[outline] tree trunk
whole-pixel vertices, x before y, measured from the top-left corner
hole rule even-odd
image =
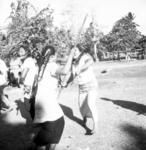
[[[98,53],[97,47],[97,43],[95,43],[94,46],[94,52],[95,60],[98,61],[97,53]]]

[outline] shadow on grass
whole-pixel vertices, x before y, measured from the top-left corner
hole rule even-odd
[[[91,135],[91,130],[87,127],[84,125],[83,120],[82,120],[79,118],[75,116],[74,115],[72,109],[70,107],[60,104],[61,107],[65,115],[66,116],[70,119],[74,121],[84,128],[86,131],[85,135],[86,134],[87,135]]]
[[[3,112],[4,111],[0,110],[1,111],[0,116],[0,150],[27,150],[31,143],[30,135],[32,132],[31,119],[29,113],[26,109],[24,103],[18,100],[18,103],[16,100],[17,107],[18,105],[17,111],[12,110]]]
[[[0,115],[0,150],[26,150],[30,144],[31,143],[30,136],[31,129],[30,125],[22,124],[24,123],[14,124],[6,123],[3,118],[5,118],[5,116],[4,115]]]
[[[144,129],[141,127],[134,126],[132,125],[127,124],[122,126],[121,125],[122,130],[127,134],[132,137],[131,140],[133,140],[128,142],[130,142],[129,145],[123,150],[134,150],[132,149],[137,150],[146,150],[146,129]]]
[[[122,100],[115,100],[107,98],[103,98],[103,97],[100,99],[107,101],[109,101],[115,104],[116,105],[120,106],[124,108],[129,109],[138,113],[139,116],[141,114],[146,115],[146,105],[141,104],[134,102]]]

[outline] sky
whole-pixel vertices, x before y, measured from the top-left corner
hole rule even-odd
[[[138,30],[142,32],[142,34],[146,35],[146,0],[27,0],[35,7],[38,12],[42,9],[49,5],[54,9],[54,24],[60,26],[66,26],[78,29],[81,25],[85,16],[87,15],[85,26],[88,26],[91,21],[94,20],[98,25],[99,29],[105,33],[105,34],[109,32],[112,28],[115,22],[120,19],[120,18],[125,16],[130,12],[134,13],[135,17],[135,22],[139,25]],[[17,0],[0,0],[0,29],[5,28],[9,21],[8,17],[10,13],[10,6],[11,2],[17,3]],[[36,13],[32,10],[30,11],[31,15],[33,15]]]

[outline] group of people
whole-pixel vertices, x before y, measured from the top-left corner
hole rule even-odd
[[[81,47],[80,45],[73,46],[70,51],[67,62],[64,66],[59,65],[56,60],[57,57],[55,47],[48,45],[44,47],[45,54],[42,54],[47,58],[42,65],[39,65],[35,58],[30,57],[23,46],[20,47],[18,54],[19,54],[18,61],[20,64],[20,69],[17,68],[17,78],[18,86],[24,90],[24,97],[27,98],[30,103],[30,107],[29,111],[32,119],[32,123],[34,130],[32,137],[32,143],[31,149],[38,150],[55,150],[56,146],[59,142],[63,132],[65,123],[63,111],[59,104],[58,99],[58,95],[60,91],[59,86],[66,86],[75,79],[78,81],[79,89],[79,108],[82,116],[83,122],[83,126],[87,127],[88,118],[91,118],[93,122],[93,126],[90,132],[92,134],[96,132],[98,127],[98,114],[96,106],[96,101],[98,97],[98,84],[94,72],[93,67],[94,61],[93,56],[89,54],[89,50]],[[11,70],[16,69],[13,64],[13,69],[10,65],[9,72],[11,75]],[[19,65],[16,66],[19,67]]]

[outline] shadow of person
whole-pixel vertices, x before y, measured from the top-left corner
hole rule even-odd
[[[104,97],[100,98],[102,100],[109,101],[115,104],[116,105],[120,106],[124,108],[129,109],[138,113],[139,116],[141,114],[146,115],[146,105],[141,104],[134,102],[122,100],[115,100],[107,98],[102,98]]]
[[[23,98],[23,91],[21,91],[21,89],[9,86],[4,89],[6,90],[4,93],[3,98],[5,97],[11,105],[6,109],[1,108],[0,111],[1,112],[0,117],[0,150],[12,150],[10,149],[19,150],[26,150],[31,141],[30,137],[31,129],[31,124],[28,124],[28,118],[30,118],[25,107],[23,100],[21,101],[22,96]],[[5,102],[4,99],[3,102]],[[10,110],[9,108],[10,106]]]
[[[82,120],[79,118],[75,116],[74,115],[72,109],[67,106],[60,104],[61,107],[65,115],[66,116],[70,119],[74,121],[83,127],[86,131],[85,135],[90,135],[91,134],[91,130],[86,126],[84,124],[83,120]]]
[[[18,107],[17,110],[21,112],[20,113],[21,117],[25,119],[26,120],[26,124],[31,124],[32,122],[30,111],[29,101],[27,99],[27,103],[26,101],[25,103],[26,100],[24,100],[24,102],[21,101],[22,100],[17,100],[16,102]]]
[[[126,145],[127,145],[125,149],[126,150],[131,150],[135,149],[140,150],[146,150],[146,129],[141,128],[143,127],[138,127],[130,124],[126,124],[125,126],[125,124],[121,126],[121,129],[125,132],[127,133],[125,134],[130,136],[129,140]]]
[[[0,130],[1,128],[0,133],[0,150],[26,150],[28,146],[29,146],[31,142],[30,135],[31,129],[29,125],[22,123],[13,124],[5,121],[5,119],[4,119],[6,114],[1,114],[0,117]]]

